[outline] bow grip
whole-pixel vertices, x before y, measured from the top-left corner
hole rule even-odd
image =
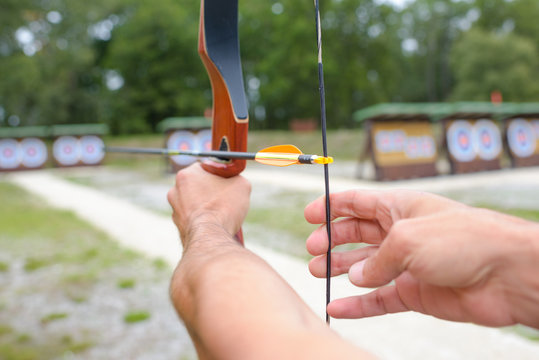
[[[248,114],[239,49],[238,24],[238,0],[201,0],[201,7],[198,50],[211,82],[213,98],[212,150],[229,151],[247,151]],[[246,160],[230,160],[221,162],[213,161],[203,162],[202,167],[209,172],[224,177],[231,177],[237,175],[243,171],[246,165]]]

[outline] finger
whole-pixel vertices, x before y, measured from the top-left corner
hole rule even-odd
[[[332,223],[332,248],[339,245],[350,243],[360,243],[377,244],[381,243],[386,233],[377,222],[368,220],[360,220],[352,218],[342,220]],[[327,252],[328,242],[327,232],[325,226],[321,226],[312,233],[306,240],[306,247],[308,252],[312,255],[316,256],[321,255]]]
[[[347,273],[352,265],[372,255],[378,248],[378,246],[368,246],[363,248],[344,252],[333,252],[331,255],[331,275],[335,276]],[[327,256],[323,255],[312,259],[309,263],[309,269],[312,275],[319,278],[323,278],[326,277],[326,262]]]
[[[382,221],[391,223],[391,205],[393,202],[394,194],[390,192],[367,190],[352,190],[343,192],[330,194],[331,212],[331,218],[334,219],[340,217],[350,217]],[[309,204],[305,209],[304,214],[307,221],[314,224],[321,224],[326,221],[325,212],[325,198],[322,197]]]
[[[387,286],[375,290],[365,295],[349,297],[335,300],[330,303],[327,308],[327,312],[331,317],[345,319],[353,319],[369,317],[393,313],[408,311],[410,310],[402,300],[395,286]]]
[[[420,241],[416,235],[417,221],[411,220],[403,220],[398,222],[394,225],[384,241],[373,255],[351,266],[348,274],[351,282],[357,286],[366,287],[376,287],[385,285],[397,277],[406,270],[417,252],[420,252]]]

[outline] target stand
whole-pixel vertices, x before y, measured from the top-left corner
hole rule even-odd
[[[385,104],[369,108],[365,111],[356,115],[356,121],[365,121],[364,125],[367,135],[366,148],[360,158],[370,157],[374,166],[376,179],[381,181],[434,176],[438,174],[436,163],[438,155],[437,146],[429,117],[423,111],[425,107],[407,104]]]
[[[204,117],[173,117],[164,120],[158,124],[158,130],[165,134],[165,146],[167,149],[196,150],[196,151],[211,150],[211,119]],[[174,173],[190,165],[199,159],[191,156],[181,155],[171,156],[166,158],[167,168],[169,172]]]
[[[53,137],[52,152],[52,156],[56,167],[94,166],[101,165],[105,157],[103,137],[108,131],[107,125],[101,124],[84,124],[82,125],[57,125],[51,127],[51,133]]]
[[[47,163],[49,158],[47,146],[45,140],[48,133],[46,127],[41,127],[34,126],[30,127],[10,128],[0,128],[0,172],[27,170],[34,170],[43,168]]]
[[[507,151],[513,167],[518,167],[539,166],[539,114],[523,114],[504,119],[505,136],[505,140],[507,144]]]

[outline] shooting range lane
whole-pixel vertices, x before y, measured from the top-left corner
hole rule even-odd
[[[354,321],[332,320],[332,328],[356,344],[385,359],[414,359],[423,358],[468,359],[486,358],[491,359],[536,359],[539,352],[539,344],[525,339],[505,330],[482,327],[469,324],[453,323],[414,313],[403,313]],[[174,266],[180,257],[180,248],[177,231],[169,217],[149,211],[126,200],[122,200],[99,191],[63,180],[59,171],[40,171],[5,175],[6,179],[41,197],[52,206],[73,211],[80,217],[103,230],[124,245],[153,257],[161,257]],[[324,300],[324,281],[315,279],[308,273],[306,262],[253,244],[247,246],[276,268],[280,273],[321,318]],[[369,183],[371,188],[405,187],[436,191],[455,189],[512,179],[516,181],[529,178],[538,183],[539,169],[527,169],[518,175],[513,171],[508,175],[503,171],[463,177],[423,179],[389,184]],[[303,189],[318,190],[323,186],[317,176],[304,173],[268,171],[257,168],[246,170],[245,176],[257,186],[264,186],[269,183],[298,184]],[[350,287],[345,277],[339,277],[333,283],[333,298],[369,291]],[[343,179],[333,179],[334,190],[362,187],[368,183]],[[257,236],[256,232],[245,227],[245,238]],[[288,181],[280,181],[279,176],[287,177]],[[298,177],[290,181],[292,174]]]

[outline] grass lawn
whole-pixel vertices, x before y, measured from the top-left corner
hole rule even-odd
[[[168,296],[168,286],[171,270],[163,261],[147,259],[136,253],[122,248],[104,234],[79,219],[72,213],[52,209],[14,185],[0,181],[0,230],[0,359],[11,359],[15,360],[64,358],[76,354],[84,355],[93,352],[92,359],[115,351],[122,358],[133,358],[139,355],[148,355],[147,351],[167,354],[171,351],[163,340],[165,348],[155,348],[155,339],[143,340],[147,334],[162,332],[163,338],[171,344],[176,341],[183,346],[183,353],[173,352],[174,358],[192,358],[192,349],[188,339],[169,303]]]

